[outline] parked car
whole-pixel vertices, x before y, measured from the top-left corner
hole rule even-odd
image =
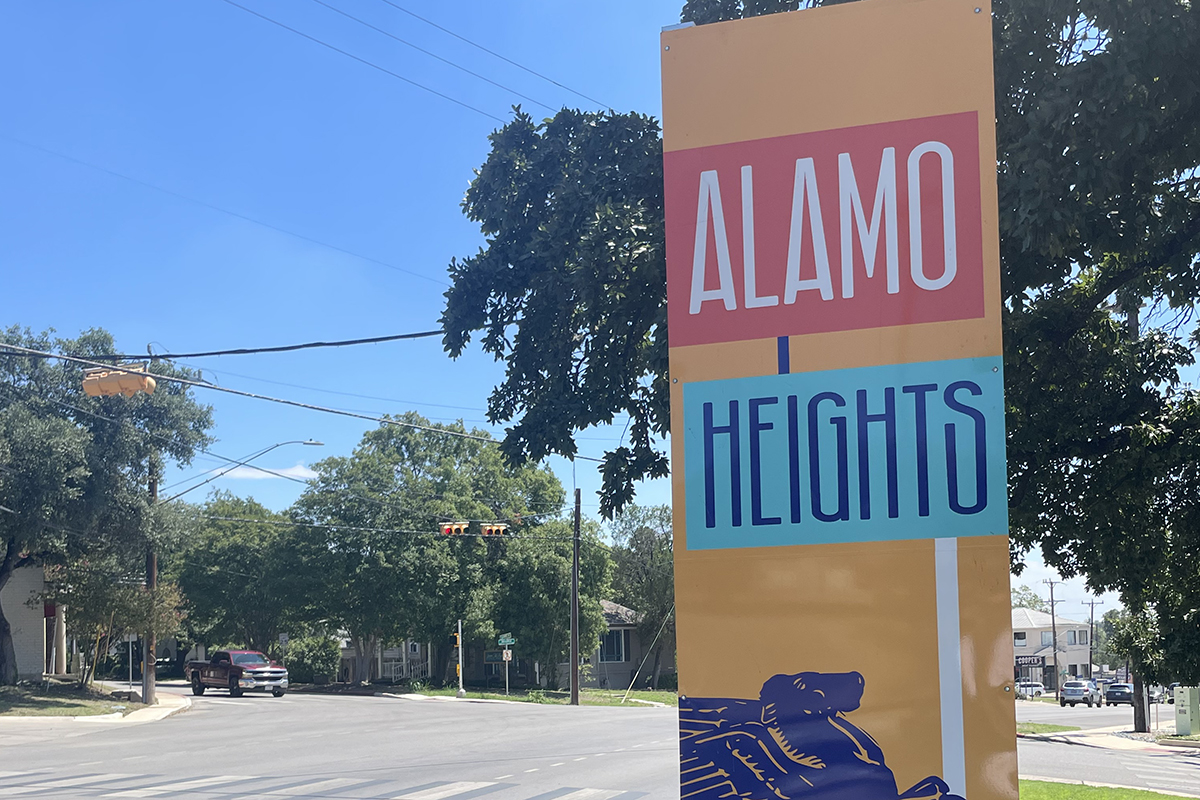
[[[1167,687],[1166,694],[1166,702],[1170,704],[1175,704],[1175,689],[1182,684],[1179,682],[1173,682]]]
[[[1095,683],[1089,680],[1071,680],[1064,683],[1059,693],[1060,707],[1068,705],[1075,707],[1078,703],[1083,702],[1089,707],[1101,705],[1101,697]]]
[[[1150,704],[1157,704],[1165,702],[1166,698],[1166,693],[1163,687],[1159,686],[1147,686],[1146,691]]]
[[[1030,681],[1020,681],[1017,685],[1017,693],[1019,697],[1042,697],[1046,692],[1045,686],[1042,683]]]
[[[185,676],[190,683],[194,695],[203,695],[207,688],[227,689],[232,697],[237,697],[247,690],[269,690],[276,697],[282,696],[288,688],[288,674],[286,669],[274,663],[260,652],[245,650],[223,650],[215,652],[208,661],[190,661],[185,668]]]
[[[1108,686],[1105,695],[1105,703],[1109,705],[1125,704],[1133,706],[1133,688],[1132,684],[1126,683],[1113,683]]]

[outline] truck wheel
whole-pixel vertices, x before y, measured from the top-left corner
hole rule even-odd
[[[238,679],[234,677],[231,677],[229,683],[229,693],[231,697],[241,697],[243,693],[242,690],[238,684]]]
[[[193,674],[191,682],[191,688],[193,695],[200,696],[204,694],[205,688],[201,682],[198,675]]]
[[[281,697],[285,694],[285,690],[280,687],[276,687],[272,689],[272,695],[277,698]]]

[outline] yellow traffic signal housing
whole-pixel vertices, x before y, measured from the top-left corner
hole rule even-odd
[[[484,536],[503,535],[506,533],[508,527],[507,524],[499,523],[492,523],[482,525],[482,533]]]
[[[460,634],[454,631],[453,635],[455,639],[455,648],[461,648],[461,643]]]
[[[468,531],[469,523],[465,522],[455,522],[451,523],[441,523],[440,530],[442,535],[465,535]]]
[[[156,387],[156,380],[147,373],[147,365],[143,364],[122,365],[121,369],[97,368],[84,371],[83,388],[88,396],[112,396],[120,394],[130,398],[139,391],[152,395]]]

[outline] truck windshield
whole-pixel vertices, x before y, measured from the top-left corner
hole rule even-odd
[[[242,653],[233,655],[233,663],[240,665],[248,665],[265,664],[268,662],[263,655],[256,653]]]

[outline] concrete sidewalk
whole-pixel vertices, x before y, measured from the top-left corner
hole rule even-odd
[[[67,722],[90,724],[132,724],[158,721],[188,710],[193,705],[189,696],[169,692],[157,691],[157,705],[133,711],[127,714],[118,713],[78,716],[42,715],[16,716],[0,716],[0,727],[13,723],[23,726]],[[128,691],[128,684],[106,681],[96,681],[94,685],[102,691],[117,692]]]
[[[1041,734],[1018,734],[1019,738],[1066,743],[1112,750],[1160,753],[1194,753],[1196,748],[1183,745],[1172,745],[1161,742],[1144,741],[1116,735],[1128,731],[1128,726],[1112,726],[1100,728],[1075,731]]]

